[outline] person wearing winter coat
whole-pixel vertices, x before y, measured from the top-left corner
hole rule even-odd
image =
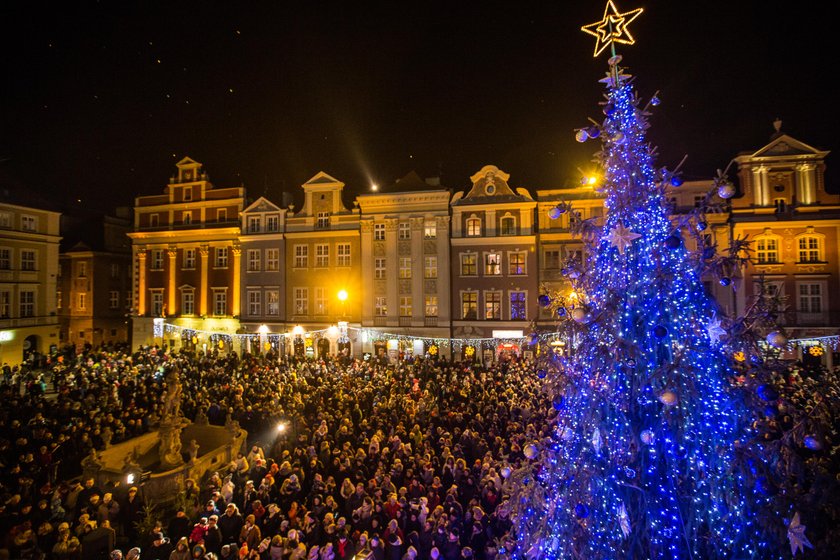
[[[189,539],[185,536],[180,538],[177,542],[175,547],[170,554],[169,560],[190,560],[191,554],[189,546]]]
[[[244,544],[247,545],[249,550],[256,550],[262,539],[260,528],[255,523],[255,516],[252,514],[246,517],[244,525],[240,531],[239,536],[239,542],[240,546]]]

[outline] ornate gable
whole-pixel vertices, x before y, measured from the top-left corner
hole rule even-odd
[[[819,158],[825,157],[826,153],[810,146],[785,134],[784,133],[750,156],[752,158],[770,158],[792,156],[813,156]]]
[[[481,199],[520,197],[508,186],[509,174],[502,171],[495,166],[491,165],[487,165],[470,177],[473,184],[471,188],[463,199],[476,202]],[[491,202],[489,199],[484,201]]]
[[[253,203],[244,210],[243,213],[255,213],[278,212],[282,209],[264,197],[261,197]]]

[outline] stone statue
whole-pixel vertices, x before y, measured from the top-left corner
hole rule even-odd
[[[164,394],[164,405],[162,415],[163,418],[180,416],[180,409],[182,389],[178,372],[174,367],[168,371],[166,376],[167,390]]]
[[[159,456],[162,469],[171,469],[183,464],[181,436],[181,431],[187,422],[180,410],[182,391],[179,374],[176,368],[171,368],[166,376],[167,391],[164,393],[160,421],[158,428],[159,440]]]
[[[139,450],[138,446],[135,446],[132,451],[124,458],[123,467],[123,472],[134,471],[140,471],[139,458]]]
[[[200,409],[196,415],[194,423],[197,425],[204,426],[209,425],[209,421],[208,417],[204,411]]]
[[[113,433],[109,426],[105,426],[102,430],[101,434],[101,438],[103,441],[105,449],[107,449],[110,447],[110,443],[113,437]]]
[[[188,453],[190,458],[189,461],[191,463],[195,462],[198,455],[198,453],[200,446],[193,438],[190,442],[188,449]]]
[[[98,471],[102,469],[104,465],[102,461],[101,455],[95,449],[91,449],[90,454],[82,459],[81,463],[85,471]]]

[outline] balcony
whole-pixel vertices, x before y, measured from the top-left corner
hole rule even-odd
[[[399,326],[404,327],[408,327],[412,326],[412,317],[410,316],[400,316],[399,319]]]
[[[427,327],[437,327],[438,325],[438,317],[432,317],[428,316],[424,318],[424,326]]]
[[[388,317],[386,316],[375,316],[374,319],[374,326],[386,326],[388,322]]]
[[[34,316],[30,317],[0,318],[0,329],[17,328],[39,326],[54,325],[58,324],[58,320],[57,316]]]

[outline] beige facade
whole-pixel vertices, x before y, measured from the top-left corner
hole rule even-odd
[[[0,202],[0,362],[16,365],[31,357],[48,353],[59,344],[59,322],[56,310],[56,285],[59,268],[59,213]]]

